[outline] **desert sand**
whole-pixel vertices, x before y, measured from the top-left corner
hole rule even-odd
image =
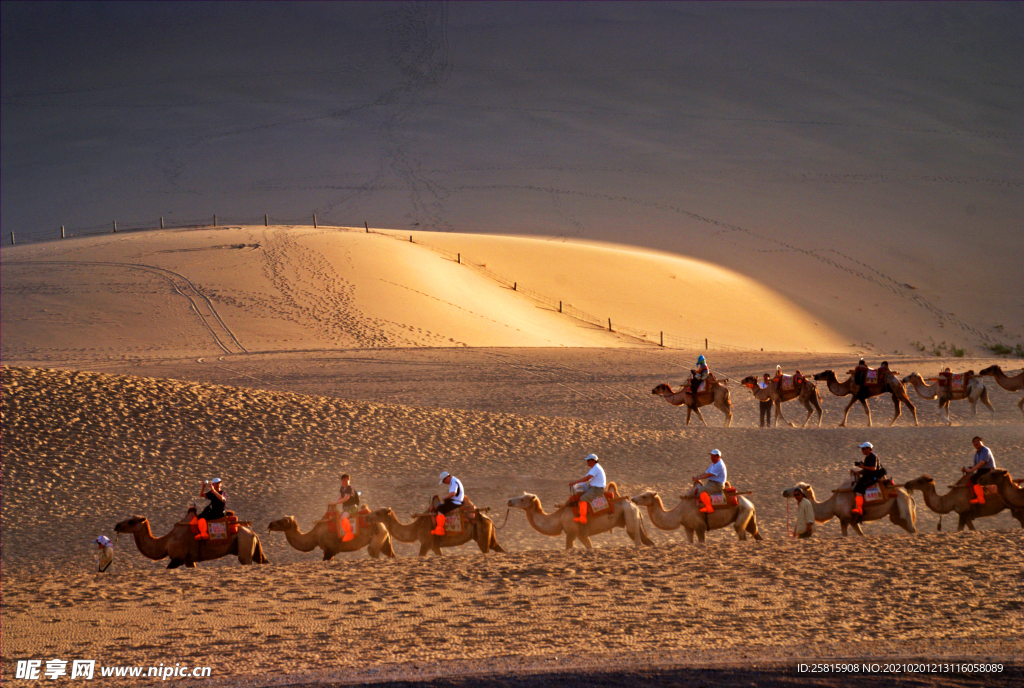
[[[844,400],[822,391],[822,426],[758,428],[758,406],[738,380],[775,370],[846,373],[861,355],[905,374],[1002,367],[1018,373],[1024,334],[1022,201],[1022,6],[1018,3],[642,3],[3,4],[0,302],[3,629],[0,677],[13,683],[18,660],[96,659],[101,666],[210,665],[210,679],[169,681],[182,686],[377,684],[399,686],[869,685],[990,686],[1024,683],[1024,529],[1007,510],[957,533],[955,516],[931,513],[918,493],[916,535],[882,520],[845,539],[836,520],[820,525],[813,540],[793,540],[784,489],[806,480],[823,498],[844,481],[868,439],[897,483],[930,474],[943,493],[972,459],[972,436],[983,435],[1000,466],[1024,476],[1024,422],[1015,393],[984,379],[996,413],[955,401],[949,427],[918,394],[892,428],[889,398],[872,399],[873,426],[857,406],[840,429]],[[718,529],[701,546],[643,520],[654,547],[635,547],[622,530],[596,536],[590,552],[536,532],[507,501],[528,492],[557,505],[594,451],[624,495],[656,490],[671,508],[714,448],[722,450],[733,484],[752,495],[761,542]],[[442,469],[453,472],[494,522],[505,554],[481,554],[473,544],[421,559],[414,544],[395,543],[396,559],[298,552],[267,524],[289,514],[306,530],[322,516],[345,471],[370,507],[392,507],[403,521],[426,507]],[[230,508],[255,527],[271,564],[244,566],[231,557],[179,570],[145,558],[113,525],[140,513],[160,535],[181,519],[204,479],[223,478]],[[695,424],[650,390],[682,383],[700,353],[731,389],[732,427],[712,408]],[[801,674],[798,665],[812,662],[1002,664],[1000,673],[963,669],[848,676]],[[115,538],[113,567],[97,575],[94,537]],[[801,424],[805,413],[790,402],[785,416]]]

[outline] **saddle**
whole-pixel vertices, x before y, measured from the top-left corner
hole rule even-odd
[[[241,525],[250,525],[252,522],[242,522],[238,520],[233,511],[226,511],[224,517],[211,520],[207,518],[207,527],[210,541],[227,539],[237,534]],[[191,531],[194,536],[199,534],[198,522],[194,523],[189,520],[179,522],[179,524],[189,525]]]
[[[327,522],[329,532],[339,537],[344,536],[344,531],[340,522],[342,512],[337,510],[335,505],[332,504],[328,506],[328,510],[320,520]],[[365,518],[372,512],[367,505],[362,505],[350,520],[353,535],[357,535],[362,530],[371,526]]]
[[[795,376],[789,375],[783,375],[781,381],[781,389],[785,391],[794,390],[797,386],[797,380]]]
[[[613,513],[616,494],[607,490],[603,495],[596,498],[590,503],[591,505],[588,511],[588,519],[607,513]],[[577,493],[570,496],[566,504],[572,511],[574,518],[580,518],[579,510],[580,494]]]
[[[950,381],[950,392],[963,392],[966,388],[970,380],[973,376],[973,371],[969,371],[962,373],[954,374]]]
[[[710,494],[711,504],[716,507],[738,506],[738,498],[739,494],[738,490],[727,481],[723,488],[723,493]],[[696,498],[698,485],[695,485],[692,491],[685,495],[680,496],[683,498]]]
[[[898,492],[892,479],[886,478],[867,488],[864,496],[865,504],[872,504],[881,503],[897,496]]]

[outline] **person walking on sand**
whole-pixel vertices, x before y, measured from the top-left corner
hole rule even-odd
[[[770,400],[759,401],[760,423],[760,427],[771,427],[771,422],[773,402]],[[760,389],[767,389],[770,383],[770,378],[768,373],[764,373],[762,381],[758,383]]]
[[[972,441],[975,451],[972,468],[963,467],[961,471],[969,477],[969,483],[976,497],[970,500],[970,504],[985,504],[984,488],[976,483],[979,477],[995,469],[996,467],[993,453],[984,443],[983,438],[975,436]]]
[[[886,470],[878,464],[878,458],[873,451],[873,445],[869,442],[865,442],[859,445],[865,459],[854,463],[861,470],[851,470],[851,474],[857,477],[853,490],[855,494],[855,506],[850,513],[862,516],[866,490],[886,475]]]
[[[97,547],[99,551],[98,566],[98,572],[102,573],[106,571],[112,563],[114,554],[113,546],[110,540],[104,535],[99,535],[93,542]]]
[[[812,537],[815,522],[813,508],[810,502],[805,496],[800,488],[796,488],[793,493],[797,503],[796,518],[796,526],[792,534],[797,538],[804,539]]]
[[[219,519],[224,517],[227,496],[220,478],[214,478],[211,482],[203,481],[199,497],[208,499],[209,503],[197,517],[197,524],[199,532],[195,537],[196,540],[209,540],[208,521]]]
[[[727,471],[722,456],[721,451],[716,448],[711,450],[710,454],[711,464],[703,474],[693,477],[693,483],[707,479],[707,483],[697,487],[697,495],[703,505],[699,511],[708,514],[713,513],[713,509],[710,494],[722,494],[727,478]]]
[[[607,486],[607,481],[605,472],[599,463],[599,457],[595,454],[590,454],[585,459],[589,469],[585,476],[569,483],[570,488],[582,483],[588,483],[588,489],[580,495],[579,504],[579,517],[573,520],[582,524],[587,524],[587,515],[588,509],[594,499],[603,495]]]
[[[350,484],[350,477],[347,473],[340,476],[341,483],[338,500],[332,503],[332,504],[341,506],[342,510],[339,515],[339,519],[344,534],[342,538],[342,542],[348,542],[355,538],[352,530],[352,526],[350,521],[351,515],[351,509],[359,504],[359,495]]]
[[[465,496],[463,485],[460,480],[446,471],[442,471],[440,475],[440,485],[448,486],[449,492],[445,497],[443,502],[436,507],[436,527],[431,531],[434,536],[441,536],[445,535],[445,520],[447,514],[461,507]]]

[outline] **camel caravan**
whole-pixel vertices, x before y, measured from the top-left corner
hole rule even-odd
[[[900,417],[904,406],[911,412],[915,426],[919,425],[916,408],[909,396],[907,386],[912,386],[920,397],[927,400],[938,400],[937,413],[947,425],[952,425],[948,407],[952,401],[968,401],[971,406],[970,420],[975,417],[979,401],[988,408],[993,423],[995,411],[981,377],[992,376],[1003,389],[1016,392],[1024,389],[1024,371],[1012,377],[1005,375],[999,366],[991,366],[977,373],[971,370],[955,374],[947,367],[934,378],[926,378],[915,372],[901,379],[884,360],[878,369],[869,367],[863,358],[858,365],[847,372],[848,377],[841,382],[833,370],[825,370],[808,378],[798,370],[791,375],[784,374],[778,365],[774,377],[750,375],[743,378],[739,384],[748,388],[761,407],[762,427],[774,409],[776,428],[781,420],[793,428],[797,425],[784,417],[782,404],[796,400],[808,412],[800,427],[805,428],[814,415],[817,419],[816,427],[820,427],[823,415],[822,398],[815,382],[824,382],[829,392],[838,397],[850,397],[838,427],[846,427],[851,408],[859,402],[865,411],[868,426],[872,427],[872,415],[868,399],[889,394],[894,406],[894,415],[888,425],[893,426]],[[694,414],[706,428],[707,424],[699,408],[711,405],[720,410],[725,417],[723,427],[731,427],[733,413],[728,377],[717,376],[709,367],[702,354],[687,380],[675,390],[670,384],[658,384],[650,393],[662,397],[673,406],[685,406],[687,411],[685,424],[689,425]],[[1017,405],[1024,415],[1024,395]]]
[[[692,487],[668,510],[658,492],[649,489],[632,497],[621,496],[616,483],[609,481],[596,453],[585,457],[588,473],[569,483],[569,499],[546,512],[538,495],[527,493],[507,500],[508,510],[522,509],[531,528],[550,537],[565,536],[565,550],[572,550],[577,539],[588,550],[594,546],[590,538],[622,527],[637,548],[654,545],[645,528],[643,509],[657,529],[669,531],[682,528],[691,544],[696,540],[704,544],[707,532],[732,526],[739,540],[762,540],[750,491],[741,491],[730,483],[721,450],[712,449],[705,472],[692,478]],[[974,465],[962,468],[962,477],[943,495],[938,494],[934,479],[927,475],[897,485],[882,465],[870,441],[859,445],[864,460],[855,462],[849,478],[821,502],[810,484],[802,481],[782,492],[782,497],[797,501],[797,522],[792,537],[812,538],[816,525],[838,518],[843,537],[851,530],[863,536],[861,524],[886,518],[912,535],[917,533],[915,491],[921,493],[928,508],[941,516],[955,511],[959,519],[957,530],[975,530],[974,521],[1008,510],[1024,529],[1024,488],[1005,471],[996,468],[993,455],[981,437],[974,437]],[[444,470],[439,483],[448,493],[432,496],[428,510],[413,515],[411,523],[402,522],[391,508],[370,509],[351,486],[348,474],[343,475],[339,497],[309,531],[303,532],[295,518],[289,515],[270,522],[268,532],[283,532],[289,545],[303,553],[321,549],[324,562],[340,553],[366,549],[371,558],[395,558],[394,540],[419,545],[419,557],[475,542],[483,554],[507,552],[496,539],[497,528],[487,514],[489,509],[474,506],[460,480]],[[240,521],[225,508],[227,496],[219,479],[204,483],[200,494],[211,502],[201,514],[191,505],[185,518],[163,537],[154,536],[146,517],[134,516],[115,525],[115,532],[131,534],[139,551],[148,559],[171,559],[168,568],[195,567],[196,563],[232,555],[243,565],[269,563],[250,522]],[[109,539],[96,539],[107,559],[101,571],[110,565]]]

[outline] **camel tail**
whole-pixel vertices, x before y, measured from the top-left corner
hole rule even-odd
[[[756,521],[756,514],[752,514],[745,528],[748,533],[754,537],[754,539],[759,541],[764,539],[759,532]]]

